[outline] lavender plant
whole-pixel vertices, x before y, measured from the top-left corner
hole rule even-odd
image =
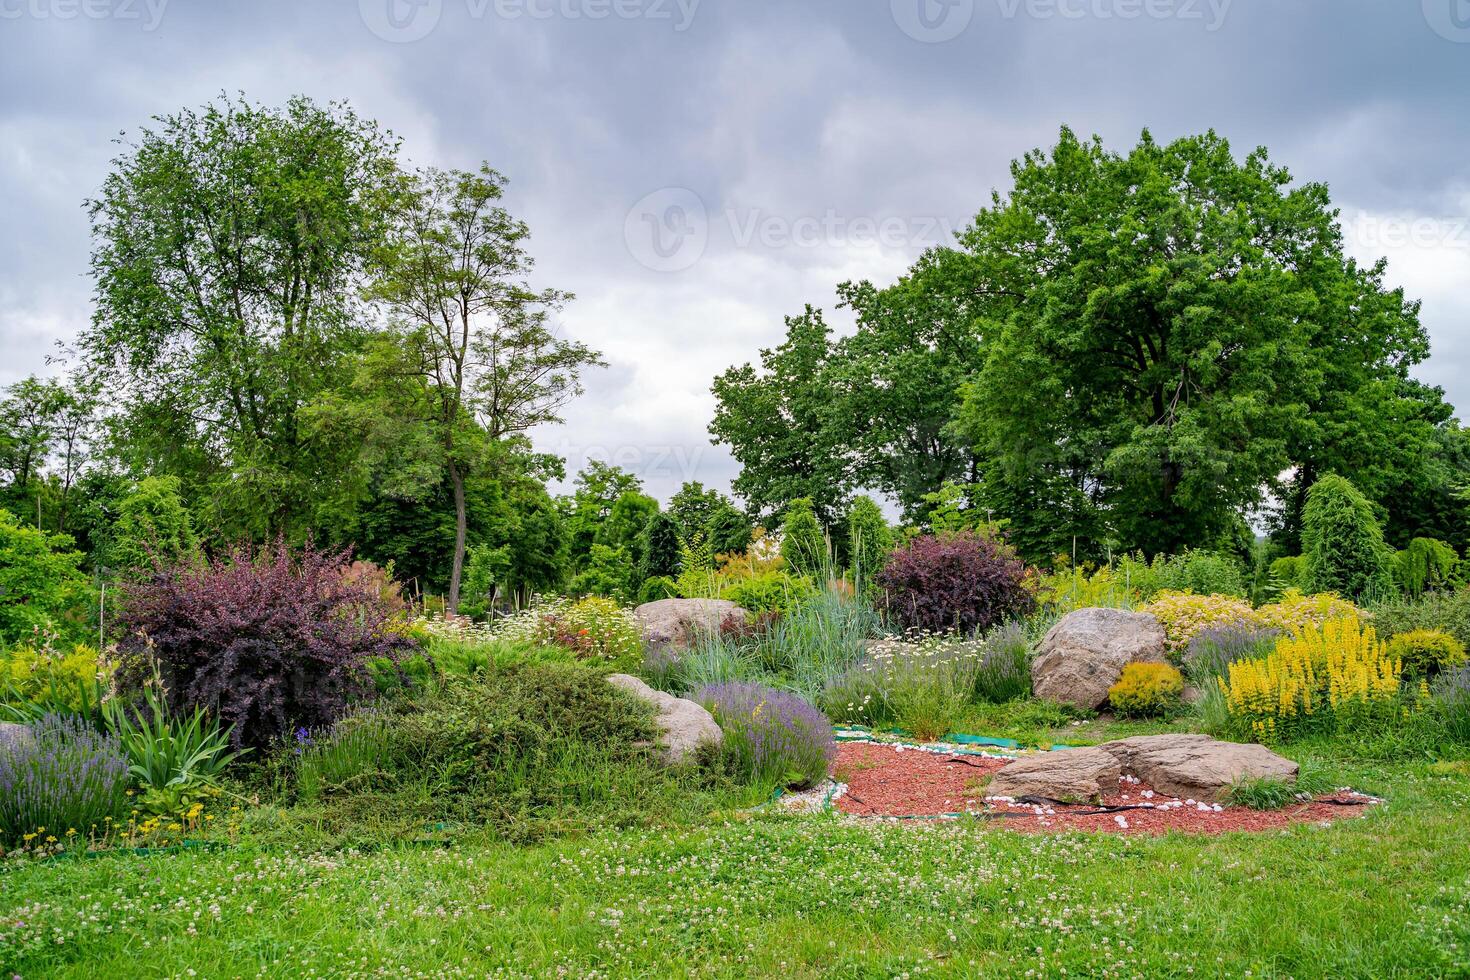
[[[1229,664],[1239,660],[1260,657],[1272,646],[1281,634],[1278,630],[1236,626],[1216,626],[1203,629],[1190,640],[1183,658],[1184,673],[1198,685],[1214,687],[1214,678],[1227,676]]]
[[[1440,675],[1434,682],[1433,691],[1436,707],[1440,715],[1446,732],[1452,740],[1464,744],[1470,744],[1470,665]]]
[[[725,683],[702,688],[693,698],[710,710],[723,730],[725,750],[732,756],[738,769],[757,782],[770,782],[786,787],[806,788],[825,778],[836,750],[830,721],[823,713],[795,694],[757,684]]]
[[[76,717],[48,715],[32,727],[30,736],[0,741],[0,839],[18,841],[40,836],[43,841],[103,831],[124,809],[129,781],[127,756],[116,737],[98,732]]]

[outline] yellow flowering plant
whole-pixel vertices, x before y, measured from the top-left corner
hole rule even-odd
[[[1263,742],[1275,742],[1313,731],[1338,731],[1358,725],[1396,720],[1404,709],[1400,680],[1401,662],[1387,653],[1386,645],[1378,640],[1372,626],[1360,624],[1357,619],[1335,619],[1318,626],[1308,625],[1278,639],[1274,649],[1267,657],[1237,661],[1229,665],[1229,677],[1218,680],[1229,715],[1241,734]]]

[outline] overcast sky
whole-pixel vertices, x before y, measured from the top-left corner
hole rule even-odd
[[[1124,151],[1146,126],[1161,140],[1214,127],[1242,153],[1262,143],[1298,177],[1329,183],[1356,256],[1389,258],[1389,280],[1422,300],[1435,355],[1418,373],[1464,406],[1470,394],[1470,0],[579,0],[0,0],[0,385],[47,369],[47,355],[90,317],[89,236],[82,202],[100,187],[119,132],[229,90],[274,105],[299,92],[320,100],[343,99],[400,135],[411,163],[469,168],[485,160],[511,178],[508,206],[531,224],[538,282],[578,294],[563,316],[563,331],[604,351],[611,367],[591,377],[587,396],[537,442],[568,457],[573,471],[589,454],[634,470],[664,500],[686,478],[725,488],[736,470],[726,451],[708,444],[712,376],[780,341],[784,317],[810,303],[831,309],[838,281],[894,278],[927,246],[947,240],[1007,179],[1007,162],[1031,148],[1051,145],[1063,123]]]

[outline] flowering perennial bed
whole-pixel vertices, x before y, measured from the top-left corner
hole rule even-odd
[[[853,817],[896,819],[956,819],[967,815],[987,819],[1020,831],[1094,830],[1121,833],[1161,833],[1172,831],[1206,834],[1279,829],[1297,823],[1323,823],[1362,814],[1374,799],[1347,789],[1266,812],[1239,806],[1206,803],[1166,796],[1126,775],[1115,792],[1104,795],[1101,805],[1021,800],[986,795],[987,779],[1010,761],[999,754],[949,751],[928,747],[876,741],[849,742],[840,746],[833,769],[839,790],[830,794],[831,805],[839,812]]]

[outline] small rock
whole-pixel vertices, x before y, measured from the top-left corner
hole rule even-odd
[[[672,765],[691,761],[700,744],[707,742],[717,746],[722,744],[723,733],[708,710],[695,702],[655,690],[640,679],[627,674],[616,674],[608,677],[608,682],[655,707],[657,714],[655,722],[660,731],[658,742],[665,762]]]

